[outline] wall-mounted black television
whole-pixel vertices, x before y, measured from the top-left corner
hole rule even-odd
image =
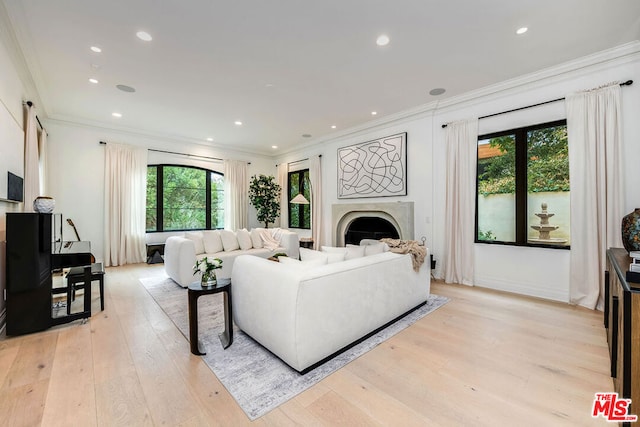
[[[8,173],[8,188],[7,195],[8,193],[7,199],[11,201],[23,202],[23,178],[16,175],[10,172],[6,172]]]

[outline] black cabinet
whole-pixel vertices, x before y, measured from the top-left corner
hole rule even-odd
[[[52,214],[28,213],[6,213],[7,292],[7,316],[6,323],[8,335],[17,335],[41,331],[51,326],[51,313],[52,309],[51,288],[52,283],[51,266]]]
[[[640,283],[629,282],[626,278],[626,273],[632,260],[624,248],[612,248],[607,251],[607,269],[605,273],[605,300],[604,323],[607,330],[607,337],[610,351],[611,371],[615,391],[619,393],[620,398],[631,399],[629,414],[640,414],[639,406],[640,402]],[[631,424],[624,422],[623,426]]]

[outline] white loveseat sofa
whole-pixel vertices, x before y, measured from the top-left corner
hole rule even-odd
[[[235,322],[238,327],[297,371],[304,372],[384,325],[425,303],[430,291],[430,272],[426,262],[417,273],[413,270],[411,255],[385,252],[314,267],[305,266],[303,261],[300,266],[275,262],[255,257],[238,256],[232,275],[233,313]]]
[[[173,236],[166,239],[164,254],[164,264],[167,275],[182,287],[187,287],[191,283],[200,279],[200,273],[193,275],[193,268],[196,260],[206,257],[215,258],[220,258],[223,262],[222,268],[216,271],[218,278],[231,278],[235,258],[244,254],[267,258],[278,253],[285,253],[291,257],[299,257],[299,238],[297,233],[288,230],[276,228],[272,229],[262,229],[258,228],[250,231],[244,230],[233,232],[226,230],[210,230],[190,232],[186,232],[184,236]],[[277,242],[279,246],[269,248],[261,235],[266,231],[271,238],[270,240]]]

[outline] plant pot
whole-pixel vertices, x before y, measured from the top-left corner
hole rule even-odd
[[[622,218],[621,226],[622,242],[624,247],[628,252],[640,250],[640,208],[636,208],[635,210]]]

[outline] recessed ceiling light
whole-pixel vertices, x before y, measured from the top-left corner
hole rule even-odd
[[[371,115],[375,115],[373,116],[377,115],[377,112],[376,111],[372,111],[371,114]]]
[[[428,93],[431,95],[435,96],[440,95],[446,92],[447,91],[443,88],[434,88]]]
[[[270,88],[276,87],[274,86],[276,85],[269,83],[265,85],[265,87]]]
[[[93,78],[89,78],[89,82],[94,83],[92,84],[96,84],[100,82],[97,79]]]
[[[242,121],[235,121],[234,124],[238,126],[241,126],[243,124]]]
[[[138,31],[136,34],[136,36],[140,39],[144,41],[150,41],[152,40],[152,36],[148,33],[144,31]]]
[[[102,51],[102,49],[96,46],[91,46],[90,48],[93,52],[97,53],[101,53]]]
[[[313,135],[309,134],[302,134],[302,137],[307,138],[309,138]]]
[[[119,84],[115,86],[118,89],[125,92],[132,93],[136,91],[135,88],[125,85]]]
[[[390,41],[389,37],[387,35],[383,34],[379,36],[378,37],[376,40],[376,44],[379,46],[386,46]]]
[[[117,112],[113,112],[112,115],[113,117],[120,118],[122,117],[122,114]]]
[[[211,137],[209,137],[205,139],[209,142],[213,142],[213,138]]]
[[[517,28],[516,34],[520,35],[525,33],[529,30],[528,29],[527,27],[522,27],[518,29]]]
[[[331,127],[332,129],[336,129],[336,125],[332,125]]]
[[[276,149],[279,147],[276,145],[272,145],[271,149],[272,147],[272,149]]]

